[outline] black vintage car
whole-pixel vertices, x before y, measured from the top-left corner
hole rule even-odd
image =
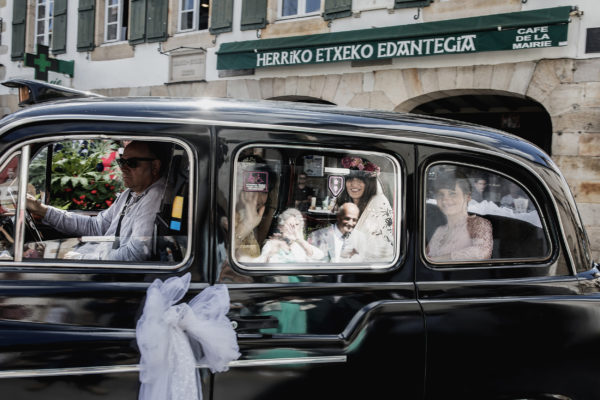
[[[241,354],[227,372],[214,374],[199,364],[204,399],[600,399],[600,273],[591,257],[588,240],[568,186],[550,157],[529,143],[503,132],[441,119],[295,103],[199,99],[77,97],[34,105],[6,117],[0,123],[0,389],[4,399],[100,398],[133,399],[138,395],[139,352],[134,331],[151,281],[191,273],[193,279],[185,301],[212,284],[226,283],[231,300],[229,316],[236,331]],[[25,211],[26,193],[58,208],[92,216],[112,205],[122,185],[114,159],[131,140],[160,142],[164,145],[166,189],[154,223],[151,251],[144,260],[72,259],[67,255],[84,242],[109,240],[101,237],[68,237]],[[349,254],[343,251],[348,235],[328,236],[339,229],[337,215],[346,202],[358,205],[360,215],[349,237],[358,236]]]

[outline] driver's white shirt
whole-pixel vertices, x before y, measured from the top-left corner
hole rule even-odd
[[[114,236],[116,232],[121,213],[126,205],[129,196],[129,206],[121,222],[118,248],[113,249],[113,241],[86,243],[74,250],[80,254],[79,258],[103,260],[114,260],[141,261],[148,260],[151,254],[151,241],[156,215],[159,210],[165,187],[165,179],[161,178],[139,195],[129,189],[125,190],[108,209],[104,210],[95,216],[86,216],[49,207],[47,212],[42,222],[53,227],[63,233],[75,236]]]

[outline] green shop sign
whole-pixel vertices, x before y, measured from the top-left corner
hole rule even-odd
[[[347,61],[376,60],[403,57],[471,53],[477,52],[552,47],[566,45],[571,6],[548,9],[409,25],[345,32],[284,38],[247,41],[222,44],[218,52],[217,69],[242,69],[305,64],[314,64]]]

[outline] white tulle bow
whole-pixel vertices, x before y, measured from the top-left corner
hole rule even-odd
[[[188,303],[175,304],[181,300],[187,291],[192,276],[188,273],[181,277],[172,277],[165,281],[155,280],[148,289],[143,314],[137,324],[136,331],[137,342],[141,353],[140,368],[140,400],[202,400],[202,394],[197,364],[207,365],[213,373],[227,371],[229,362],[236,359],[240,356],[236,335],[226,314],[229,310],[229,295],[226,285],[217,285],[206,288]]]

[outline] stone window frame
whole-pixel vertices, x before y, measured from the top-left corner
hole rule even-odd
[[[130,0],[119,0],[116,6],[118,9],[117,15],[118,13],[117,21],[109,23],[108,19],[109,13],[109,8],[114,7],[110,5],[108,0],[100,0],[104,2],[103,10],[104,10],[103,22],[102,27],[103,33],[102,35],[103,39],[102,43],[115,43],[125,41],[127,40],[127,33],[124,35],[122,35],[123,31],[123,19],[124,3]],[[108,25],[111,24],[116,24],[117,26],[116,39],[108,39],[108,31],[109,33]]]
[[[320,4],[318,10],[313,12],[308,13],[302,12],[298,12],[295,14],[286,16],[282,15],[283,7],[283,2],[286,0],[277,0],[277,20],[287,20],[301,18],[309,17],[318,16],[322,13],[323,6],[324,4],[324,0],[319,0]],[[310,0],[297,0],[298,4],[297,5],[297,11],[304,10],[306,6],[306,2]]]
[[[186,32],[190,32],[194,31],[198,29],[198,18],[199,12],[200,0],[193,0],[193,4],[191,9],[182,10],[186,2],[185,0],[178,0],[177,15],[177,32],[180,33]],[[183,13],[189,14],[187,13],[192,13],[192,26],[188,28],[182,29]]]
[[[105,30],[105,26],[106,0],[96,0],[95,19],[94,43],[96,44],[95,48],[91,51],[91,57],[92,61],[101,61],[131,58],[134,56],[133,46],[129,44],[126,37],[120,41],[108,42],[104,42]]]
[[[34,7],[35,7],[34,16],[34,44],[40,43],[47,46],[51,46],[52,36],[53,15],[54,7],[54,0],[35,0]],[[45,6],[45,14],[43,18],[39,18],[39,10],[41,6]],[[44,31],[41,35],[38,31],[39,22],[44,22]],[[43,38],[41,42],[38,41],[41,36]]]

